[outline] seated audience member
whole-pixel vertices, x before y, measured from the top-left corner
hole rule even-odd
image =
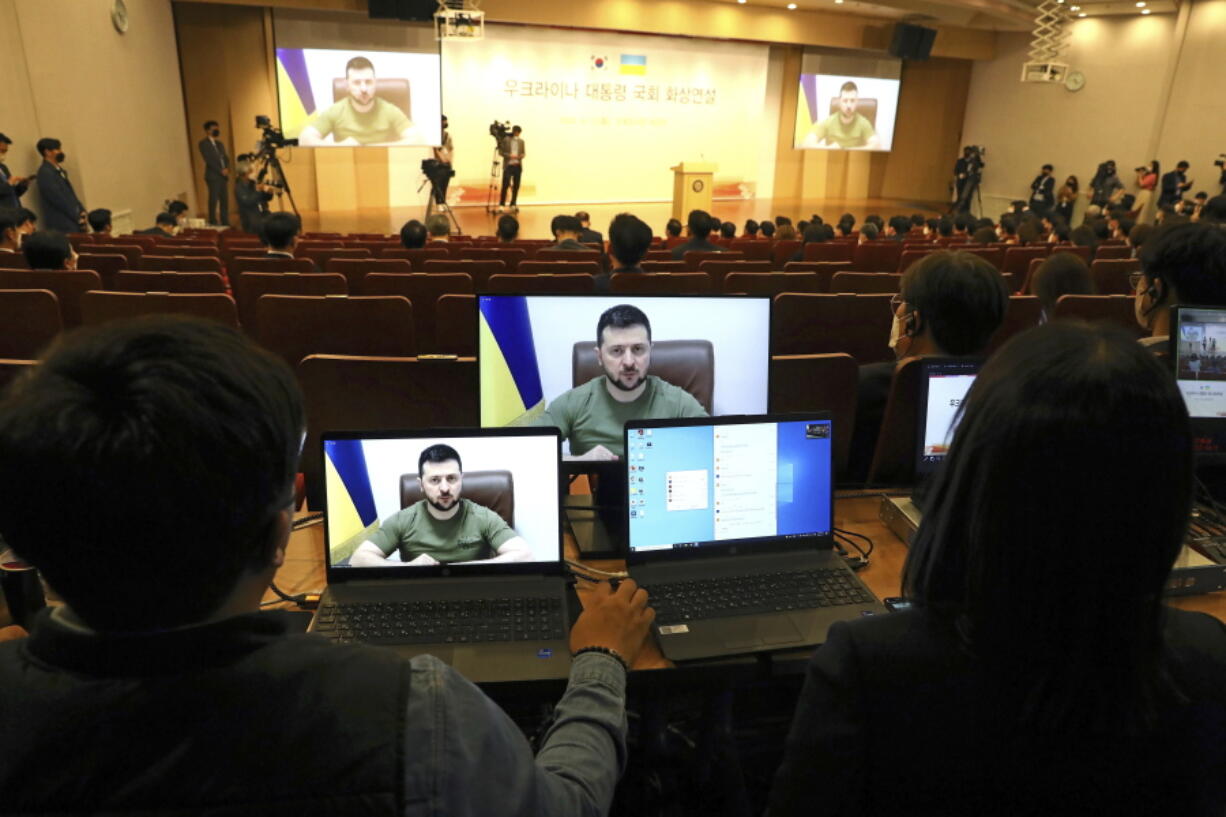
[[[777,228],[781,227],[785,225],[793,225],[794,227],[792,220],[788,217],[780,215],[775,217],[774,222]]]
[[[176,227],[176,217],[168,212],[162,212],[157,215],[155,221],[155,226],[147,229],[135,231],[137,234],[158,236],[159,237],[173,237],[177,234]]]
[[[806,220],[801,220],[795,224],[798,235],[803,236],[805,232],[809,226],[809,222]]]
[[[186,227],[187,218],[189,209],[187,203],[180,200],[176,200],[168,202],[166,211],[176,218],[176,225],[180,231]]]
[[[1133,256],[1136,257],[1140,248],[1153,233],[1155,228],[1147,224],[1136,224],[1128,233],[1127,240],[1128,245],[1133,249]]]
[[[875,214],[871,214],[865,217],[864,222],[865,224],[872,223],[877,227],[879,234],[884,231],[885,223],[881,216]]]
[[[301,230],[301,223],[298,217],[291,213],[283,212],[271,213],[263,222],[261,233],[262,240],[266,247],[266,255],[272,257],[282,257],[293,258],[295,249],[298,243]]]
[[[1208,200],[1201,214],[1201,221],[1217,225],[1226,225],[1226,195],[1216,196]]]
[[[924,236],[928,238],[934,238],[938,236],[940,220],[939,218],[929,218],[925,220],[923,232]]]
[[[554,218],[551,223],[551,231],[557,243],[549,248],[555,250],[586,251],[590,252],[592,249],[579,242],[582,227],[578,219],[572,216],[560,215]]]
[[[723,222],[720,228],[720,237],[729,240],[736,238],[736,225],[732,222]]]
[[[971,238],[971,243],[982,244],[986,245],[997,242],[998,236],[995,227],[991,226],[980,227],[975,230]]]
[[[575,217],[579,222],[581,228],[578,239],[580,243],[603,243],[604,239],[602,235],[597,231],[590,229],[590,215],[585,211],[580,211],[575,214]]]
[[[911,222],[908,217],[901,215],[897,215],[890,218],[885,233],[886,237],[901,241],[908,237],[911,227]]]
[[[837,223],[836,228],[839,236],[845,238],[851,236],[855,229],[856,221],[855,216],[849,213],[843,213]]]
[[[508,214],[500,217],[497,223],[497,236],[499,243],[510,243],[514,241],[518,238],[519,230],[519,221],[513,216]]]
[[[970,253],[943,251],[928,255],[911,265],[902,276],[899,295],[893,299],[894,317],[889,342],[898,360],[913,356],[975,357],[983,355],[992,336],[1000,326],[1008,305],[1008,296],[1002,276],[988,261]],[[849,470],[853,479],[860,481],[866,479],[880,429],[896,363],[887,361],[860,366],[856,418],[852,438]]]
[[[762,238],[768,240],[774,239],[776,227],[772,221],[762,221],[759,226]]]
[[[1069,233],[1069,238],[1075,246],[1082,246],[1089,247],[1092,256],[1098,245],[1099,241],[1094,230],[1088,225],[1083,223]]]
[[[157,807],[183,813],[256,814],[277,803],[318,803],[331,813],[366,812],[525,815],[606,815],[625,756],[624,662],[634,661],[652,616],[644,592],[625,580],[615,593],[598,584],[570,634],[574,659],[569,683],[536,756],[518,727],[476,687],[431,655],[404,659],[391,650],[298,634],[285,612],[260,612],[260,602],[286,554],[305,419],[301,396],[291,369],[235,331],[212,321],[159,317],[90,327],[65,337],[0,403],[0,524],[7,543],[48,578],[66,604],[39,616],[28,639],[0,643],[0,782],[7,811],[141,813]],[[64,514],[66,489],[74,511]]]
[[[1135,222],[1128,218],[1122,216],[1116,223],[1112,236],[1115,239],[1122,239],[1126,241],[1131,231],[1135,226]]]
[[[991,228],[995,230],[997,226],[990,218],[984,217],[975,221],[975,229]]]
[[[616,216],[610,224],[608,230],[609,239],[607,255],[611,272],[593,275],[597,292],[608,293],[611,273],[625,274],[643,273],[640,263],[651,246],[652,235],[650,227],[644,222],[629,213],[623,213]]]
[[[1070,252],[1058,252],[1046,258],[1038,267],[1030,283],[1030,291],[1038,297],[1044,321],[1051,320],[1057,302],[1061,296],[1070,294],[1077,295],[1095,294],[1095,290],[1089,267],[1080,256]]]
[[[974,218],[968,213],[959,213],[955,215],[953,222],[953,235],[963,237],[969,237],[974,227]]]
[[[1087,206],[1086,210],[1083,217],[1083,224],[1087,224],[1092,221],[1102,217],[1103,209],[1100,205],[1092,204]]]
[[[1013,215],[1007,214],[1002,216],[998,231],[999,242],[1007,244],[1016,244],[1020,242],[1017,234],[1018,224],[1018,219]]]
[[[1170,373],[1116,327],[1054,322],[1016,336],[988,360],[963,403],[949,453],[931,488],[923,520],[910,546],[903,571],[903,595],[915,606],[906,612],[837,623],[811,658],[770,800],[770,817],[801,815],[1221,815],[1226,802],[1226,627],[1216,618],[1163,605],[1164,586],[1185,538],[1193,492],[1192,436],[1184,401]]]
[[[722,252],[724,249],[707,240],[711,230],[711,217],[703,210],[694,210],[689,213],[687,229],[690,239],[685,243],[675,246],[671,251],[671,255],[674,260],[683,260],[686,252],[691,251],[714,252]]]
[[[866,221],[860,228],[858,243],[861,244],[877,240],[879,236],[878,227],[875,223]]]
[[[936,219],[935,234],[941,238],[952,238],[954,235],[954,221],[947,216]]]
[[[1048,237],[1049,242],[1056,243],[1066,243],[1070,241],[1070,230],[1068,224],[1061,219],[1052,223],[1051,230]]]
[[[99,208],[90,211],[87,215],[87,222],[92,233],[97,234],[103,234],[109,236],[112,232],[112,212],[108,209]]]
[[[0,208],[0,254],[15,255],[20,253],[23,235],[20,230],[19,225],[20,211],[13,208]]]
[[[427,239],[427,234],[425,226],[421,221],[414,219],[405,223],[400,230],[400,239],[404,248],[409,249],[421,249],[425,247]]]
[[[711,223],[709,234],[719,234],[722,229],[723,223],[721,219],[712,215],[710,225]]]
[[[269,212],[269,204],[277,193],[281,192],[279,188],[259,181],[259,168],[251,154],[240,154],[235,165],[235,176],[234,195],[238,208],[241,230],[246,233],[259,234],[262,221]]]
[[[425,225],[429,238],[429,243],[445,243],[449,241],[451,229],[451,225],[447,216],[441,213],[435,213],[426,218]]]
[[[909,222],[910,222],[909,230],[916,234],[922,234],[926,225],[927,219],[923,214],[915,213],[910,216]]]
[[[1032,218],[1022,220],[1024,221],[1019,225],[1017,234],[1018,244],[1023,245],[1035,244],[1041,241],[1042,233],[1038,221]]]
[[[1202,191],[1196,193],[1192,200],[1192,210],[1190,214],[1191,220],[1199,220],[1202,216],[1204,208],[1209,198],[1207,192]]]
[[[743,238],[750,239],[754,239],[758,238],[759,228],[758,222],[752,219],[750,219],[745,222],[744,229]]]
[[[1170,326],[1170,307],[1175,305],[1226,306],[1226,232],[1208,223],[1189,223],[1165,226],[1155,232],[1146,242],[1140,254],[1142,270],[1135,277],[1135,310],[1139,325],[1150,332],[1151,337],[1142,339],[1141,343],[1160,352],[1166,350]]]
[[[1100,243],[1112,238],[1112,231],[1106,219],[1104,218],[1099,218],[1091,221],[1086,225],[1093,231],[1096,241]]]
[[[35,212],[27,208],[19,208],[19,230],[25,235],[33,234],[37,230],[38,217]]]
[[[775,239],[781,241],[789,241],[798,239],[798,234],[793,224],[787,223],[776,228]]]
[[[666,240],[670,242],[675,239],[680,240],[683,228],[682,224],[678,219],[672,218],[667,222],[665,230]]]
[[[21,249],[29,268],[33,270],[69,270],[76,269],[77,255],[68,239],[64,234],[53,231],[38,231],[21,240]]]
[[[827,232],[833,229],[826,225],[811,225],[805,231],[803,235],[803,243],[797,250],[789,260],[792,261],[804,261],[805,251],[805,245],[812,243],[823,243],[829,241],[832,236]]]

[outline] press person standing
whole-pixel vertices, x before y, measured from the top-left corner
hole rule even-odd
[[[199,143],[199,149],[205,164],[205,180],[208,191],[208,220],[211,225],[229,226],[229,206],[228,183],[230,175],[230,161],[220,137],[221,133],[217,121],[211,120],[204,123],[205,137]]]

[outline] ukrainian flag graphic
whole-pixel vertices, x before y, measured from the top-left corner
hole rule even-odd
[[[278,49],[276,66],[281,128],[288,137],[293,138],[297,136],[305,125],[309,116],[315,112],[316,106],[310,84],[309,75],[302,49]]]
[[[646,75],[647,56],[643,55],[632,55],[622,54],[620,57],[620,73],[631,75]]]
[[[378,529],[379,524],[361,440],[328,440],[325,445],[325,458],[328,525],[329,525],[331,560],[333,564],[349,557],[357,547]]]
[[[480,298],[479,331],[481,422],[484,426],[527,425],[544,412],[544,399],[526,298],[522,296],[501,296]]]

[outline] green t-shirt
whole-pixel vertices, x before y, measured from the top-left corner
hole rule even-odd
[[[335,142],[341,142],[351,137],[363,144],[398,141],[405,130],[411,127],[411,122],[401,109],[377,96],[370,111],[362,113],[355,110],[349,98],[343,99],[315,116],[308,124],[318,130],[322,137],[331,133]]]
[[[655,376],[647,375],[647,386],[637,399],[628,403],[617,402],[609,393],[604,375],[600,375],[585,383],[564,393],[551,402],[536,424],[559,427],[563,437],[569,440],[571,453],[581,456],[600,444],[619,457],[624,455],[623,430],[626,421],[644,419],[665,419],[708,416],[702,406],[690,393]]]
[[[389,517],[369,539],[387,556],[399,549],[403,561],[408,562],[424,553],[443,563],[489,559],[493,557],[497,548],[518,535],[497,513],[470,500],[459,499],[460,508],[451,519],[437,520],[429,513],[427,502],[423,499]]]
[[[828,143],[836,143],[842,148],[851,148],[864,146],[870,138],[875,135],[875,130],[866,117],[857,113],[850,124],[844,124],[836,112],[823,121],[815,125],[812,131],[818,141],[824,140]]]

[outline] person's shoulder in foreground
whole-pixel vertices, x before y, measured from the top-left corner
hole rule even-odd
[[[512,721],[471,683],[431,657],[404,659],[375,647],[334,646],[316,636],[290,635],[282,615],[257,612],[269,583],[285,559],[305,416],[292,370],[232,329],[204,320],[158,317],[93,327],[64,336],[33,371],[9,387],[0,406],[0,523],[7,543],[55,588],[67,605],[39,619],[29,639],[0,643],[0,784],[6,812],[151,811],[251,813],[286,803],[326,802],[347,810],[410,814],[605,814],[625,759],[624,668],[634,661],[652,617],[644,593],[631,582],[594,589],[571,633],[571,679],[537,757]]]

